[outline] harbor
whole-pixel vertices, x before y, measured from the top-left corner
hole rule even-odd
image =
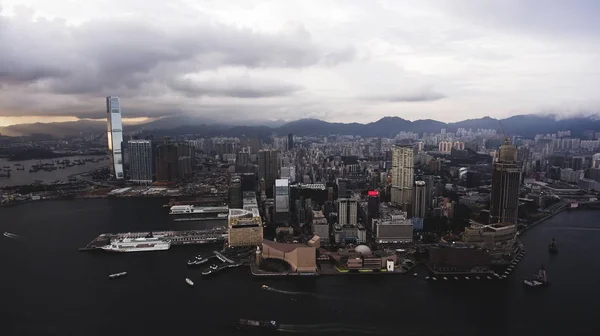
[[[88,243],[85,247],[78,249],[81,251],[92,251],[102,249],[103,246],[109,245],[112,241],[122,239],[137,239],[152,236],[170,241],[170,245],[185,245],[208,244],[212,244],[223,243],[227,238],[227,231],[225,227],[218,226],[211,229],[201,230],[158,231],[150,232],[107,233],[101,234]]]

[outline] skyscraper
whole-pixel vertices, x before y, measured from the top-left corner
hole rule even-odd
[[[128,144],[130,172],[130,181],[142,184],[151,184],[153,177],[152,167],[153,163],[152,150],[152,144],[150,140],[130,140]]]
[[[414,177],[413,152],[413,146],[400,146],[396,145],[392,147],[392,167],[391,172],[392,176],[391,195],[391,202],[398,204],[410,204],[413,196],[412,193]]]
[[[498,157],[498,161],[494,163],[492,174],[492,184],[490,208],[490,223],[494,223],[501,222],[511,224],[517,224],[518,216],[518,204],[519,188],[521,176],[521,170],[517,164],[517,148],[510,144],[509,138],[506,138],[504,145],[500,146]]]
[[[124,179],[122,144],[123,140],[120,101],[118,97],[106,97],[107,115],[107,127],[108,147],[110,163],[110,171],[112,176],[119,180]]]
[[[288,136],[288,150],[292,150],[294,147],[294,135],[293,133],[289,133]]]
[[[268,196],[272,196],[273,186],[278,174],[279,163],[278,156],[279,152],[272,150],[262,150],[258,152],[259,179],[264,179],[265,183],[265,189]]]
[[[413,202],[413,217],[421,218],[425,218],[427,211],[427,190],[425,181],[415,181],[414,197]]]
[[[157,181],[173,181],[177,179],[178,175],[178,149],[176,145],[170,142],[168,138],[166,138],[164,143],[157,147],[156,168],[156,177]]]

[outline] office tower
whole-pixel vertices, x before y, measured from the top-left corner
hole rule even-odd
[[[119,97],[106,97],[107,115],[107,127],[108,147],[110,163],[110,171],[112,176],[119,180],[124,179],[122,144],[123,140],[120,101]]]
[[[265,189],[267,196],[272,197],[273,186],[278,175],[279,165],[279,152],[272,150],[262,150],[258,152],[259,179],[264,179],[265,183]]]
[[[400,146],[396,145],[392,147],[392,167],[391,172],[392,176],[391,195],[391,202],[398,204],[409,204],[412,200],[412,193],[414,177],[413,156],[413,146]]]
[[[287,144],[288,144],[287,148],[288,150],[292,150],[294,147],[294,137],[293,133],[289,133],[288,135],[288,139]]]
[[[357,200],[355,199],[350,199],[348,203],[348,224],[354,226],[358,225],[358,207]]]
[[[495,223],[500,222],[512,224],[517,224],[518,216],[518,206],[519,188],[521,176],[521,170],[517,163],[517,150],[515,146],[510,144],[508,137],[504,144],[499,148],[498,161],[494,163],[492,174],[492,184],[490,208],[490,223]]]
[[[275,221],[276,225],[281,226],[287,226],[289,221],[289,214],[290,208],[289,204],[290,198],[290,194],[289,181],[286,179],[276,179],[275,182],[274,198],[275,204]]]
[[[379,208],[380,204],[379,191],[375,190],[370,190],[372,191],[368,191],[368,203],[367,207],[369,220],[371,220],[375,218],[379,218],[380,214],[380,210]]]
[[[128,143],[128,148],[130,165],[130,181],[142,184],[151,184],[153,179],[153,174],[152,169],[153,163],[152,148],[152,144],[150,140],[130,140]]]
[[[178,177],[178,155],[177,146],[170,142],[168,138],[166,138],[164,143],[157,147],[156,168],[156,177],[157,181],[175,181]]]
[[[343,225],[349,224],[348,223],[348,204],[349,200],[344,198],[345,199],[339,199],[338,202],[338,224]]]
[[[413,202],[413,217],[421,218],[425,218],[427,211],[427,190],[425,181],[415,181],[414,197]]]
[[[229,208],[236,208],[241,209],[243,205],[242,200],[242,186],[241,177],[236,175],[237,176],[232,176],[230,181],[228,193],[228,203]]]
[[[336,181],[338,192],[337,196],[339,197],[337,198],[347,198],[349,193],[347,188],[348,182],[348,181],[349,180],[345,179],[338,178]]]
[[[426,212],[425,216],[428,217],[429,211],[432,207],[432,204],[435,192],[435,177],[432,175],[426,175],[422,177],[424,182],[425,182],[426,194]]]

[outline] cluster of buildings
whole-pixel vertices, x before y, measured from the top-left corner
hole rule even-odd
[[[568,131],[528,139],[516,136],[509,138],[488,129],[448,131],[444,129],[436,134],[401,132],[394,138],[367,138],[345,135],[317,137],[275,136],[267,141],[254,136],[199,138],[156,143],[150,139],[131,139],[124,149],[118,97],[107,97],[111,170],[116,179],[128,178],[137,183],[182,180],[191,174],[199,155],[227,168],[229,183],[227,195],[229,207],[228,225],[230,246],[259,246],[262,255],[315,255],[318,260],[324,247],[348,248],[346,267],[357,267],[356,253],[361,255],[360,264],[386,266],[390,256],[375,256],[378,250],[410,247],[422,241],[425,232],[440,233],[429,263],[436,269],[464,269],[482,267],[514,253],[518,227],[527,224],[528,214],[549,206],[562,197],[558,192],[562,183],[583,192],[600,191],[600,152],[599,134],[591,133],[586,140],[572,138]],[[298,269],[313,269],[313,264],[296,260]],[[358,253],[353,247],[369,245],[373,254],[364,250]],[[459,236],[441,237],[449,231],[459,231]],[[128,173],[123,167],[124,151],[128,158]]]

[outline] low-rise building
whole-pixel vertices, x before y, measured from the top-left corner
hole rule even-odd
[[[229,246],[257,246],[261,244],[263,239],[263,225],[258,208],[254,208],[250,210],[240,209],[229,209],[228,224],[228,240]]]

